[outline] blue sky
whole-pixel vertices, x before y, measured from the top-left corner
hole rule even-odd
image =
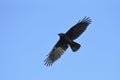
[[[120,1],[118,0],[1,0],[0,3],[0,65],[1,63],[0,70],[0,80],[120,80],[120,23]],[[52,67],[48,67],[44,66],[44,60],[46,56],[51,50],[59,38],[57,34],[61,32],[65,32],[85,16],[89,16],[92,20],[92,24],[90,24],[85,32],[77,39],[75,41],[81,44],[81,48],[77,52],[73,53],[70,48],[62,56],[59,60],[55,62]]]

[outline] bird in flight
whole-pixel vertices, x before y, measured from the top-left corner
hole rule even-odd
[[[81,20],[79,20],[79,22],[72,27],[65,33],[60,33],[58,34],[60,38],[51,51],[47,56],[47,57],[44,61],[46,66],[51,66],[54,62],[60,58],[62,54],[66,51],[69,46],[70,46],[70,47],[74,53],[75,52],[82,46],[80,44],[75,42],[74,40],[80,36],[86,29],[89,24],[91,23],[91,19],[89,17],[85,17]]]

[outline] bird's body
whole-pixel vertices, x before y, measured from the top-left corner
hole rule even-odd
[[[50,55],[49,53],[48,56],[45,60],[45,65],[49,66],[53,64],[56,60],[60,58],[63,53],[67,50],[68,46],[70,46],[73,52],[77,51],[81,46],[81,45],[73,41],[80,36],[85,30],[90,23],[91,23],[91,19],[88,18],[90,17],[86,18],[86,17],[80,21],[69,30],[65,33],[63,33],[57,34],[61,37],[60,38],[56,44],[53,48],[51,52],[50,51]]]

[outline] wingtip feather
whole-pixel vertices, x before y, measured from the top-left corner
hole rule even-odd
[[[90,17],[85,16],[83,19],[78,21],[78,23],[83,22],[88,22],[86,23],[91,24],[92,21],[91,21]]]

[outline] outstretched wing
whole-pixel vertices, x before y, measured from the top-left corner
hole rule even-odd
[[[66,31],[66,34],[69,38],[73,40],[80,36],[86,29],[89,24],[91,23],[91,19],[88,17],[86,17],[84,18],[71,28],[70,29],[67,33]]]
[[[48,53],[48,57],[44,60],[46,61],[44,61],[46,66],[51,66],[56,60],[60,58],[63,53],[65,52],[68,47],[68,45],[63,41],[59,40],[54,47],[50,53],[49,55]]]

